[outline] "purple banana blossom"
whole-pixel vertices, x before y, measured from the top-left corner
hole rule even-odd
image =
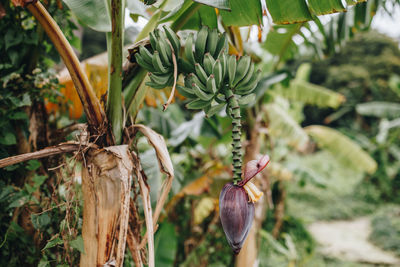
[[[248,162],[245,167],[244,175],[244,179],[235,185],[232,183],[227,183],[223,188],[220,194],[219,203],[220,217],[223,228],[228,242],[235,254],[239,253],[248,234],[254,218],[254,203],[262,196],[262,192],[259,191],[256,186],[248,181],[265,168],[269,162],[269,157],[266,155],[257,160],[253,160]]]

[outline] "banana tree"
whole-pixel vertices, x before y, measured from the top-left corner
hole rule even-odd
[[[71,76],[87,119],[87,130],[82,132],[79,143],[62,144],[39,151],[2,160],[0,167],[30,159],[74,151],[83,152],[82,188],[84,197],[83,225],[82,230],[85,252],[81,257],[81,266],[109,265],[122,266],[126,243],[132,244],[131,250],[138,266],[143,264],[138,248],[141,236],[126,235],[131,229],[129,212],[131,208],[130,196],[132,176],[136,177],[141,193],[146,221],[149,266],[154,266],[153,231],[171,185],[174,173],[163,138],[145,126],[133,123],[143,101],[145,93],[151,87],[157,90],[172,85],[172,92],[163,109],[167,109],[175,94],[175,88],[190,101],[186,108],[204,110],[209,117],[225,108],[232,121],[232,139],[233,185],[244,189],[249,196],[259,192],[247,181],[264,168],[268,161],[264,157],[258,161],[249,161],[242,176],[241,121],[240,106],[253,102],[256,97],[253,93],[262,73],[257,71],[249,56],[236,57],[228,54],[230,42],[227,34],[218,34],[218,15],[223,23],[223,27],[236,27],[262,23],[263,12],[259,0],[243,2],[238,0],[226,1],[184,1],[171,10],[165,9],[168,1],[161,2],[138,38],[139,43],[131,50],[128,64],[123,68],[123,33],[125,17],[125,1],[115,0],[101,2],[95,1],[65,1],[79,19],[87,20],[91,26],[107,33],[109,59],[107,100],[104,110],[99,100],[71,47],[60,29],[40,2],[26,0],[13,3],[27,8],[39,22],[57,49]],[[318,15],[346,10],[341,1],[332,1],[321,3],[317,1],[267,1],[267,8],[275,23],[282,24],[304,22]],[[137,154],[130,141],[138,131],[145,135],[151,145],[155,147],[161,170],[167,174],[168,178],[153,215],[146,180]],[[233,237],[228,225],[224,225],[228,238],[237,253],[248,232],[252,219],[250,211],[246,216],[247,223],[237,237]],[[182,42],[174,32],[182,28],[194,28],[199,30],[195,37],[189,34],[181,54]],[[171,22],[171,27],[153,31],[162,22]],[[184,83],[178,84],[179,75],[184,76]],[[93,16],[85,14],[90,9]],[[349,5],[358,1],[347,1]],[[200,27],[202,22],[208,27]],[[225,193],[220,198],[225,201]],[[149,39],[142,39],[150,34]],[[247,255],[248,250],[240,255]],[[101,17],[96,19],[98,12]],[[134,2],[128,1],[128,6]]]

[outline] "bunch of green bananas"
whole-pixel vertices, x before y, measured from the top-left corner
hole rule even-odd
[[[162,89],[168,86],[172,86],[174,79],[174,67],[172,63],[172,56],[176,57],[178,68],[178,73],[185,75],[184,85],[177,85],[178,92],[190,100],[186,107],[190,109],[204,109],[208,117],[211,116],[224,108],[228,101],[225,92],[227,90],[231,90],[235,96],[240,105],[245,105],[255,100],[255,95],[251,93],[255,89],[261,74],[259,70],[255,70],[254,64],[249,56],[243,56],[238,61],[235,55],[228,55],[228,45],[226,33],[219,34],[217,29],[210,29],[204,25],[196,35],[191,32],[186,40],[183,56],[179,54],[181,45],[178,36],[169,28],[164,25],[164,31],[156,30],[150,33],[150,40],[152,52],[140,45],[139,52],[135,54],[137,63],[150,72],[149,75],[151,81],[145,84],[156,89]],[[227,107],[228,111],[233,107]]]
[[[194,41],[194,34],[189,35],[185,44],[185,60],[193,67],[191,73],[185,77],[185,85],[176,87],[180,93],[191,101],[187,104],[187,108],[192,109],[204,109],[207,116],[211,116],[223,109],[227,101],[224,90],[232,90],[238,101],[239,105],[245,105],[255,100],[255,95],[251,93],[255,88],[261,75],[260,71],[256,71],[254,64],[249,56],[241,57],[238,61],[234,55],[228,55],[228,46],[225,34],[219,35],[216,29],[210,30],[206,27],[202,27]]]
[[[173,56],[178,62],[178,57],[181,45],[178,37],[173,30],[166,26],[164,26],[164,31],[156,30],[150,33],[150,43],[153,51],[149,51],[145,46],[139,46],[139,52],[135,54],[136,62],[145,69],[149,71],[150,81],[145,84],[155,89],[162,89],[173,84],[174,80],[174,73]]]
[[[217,29],[211,30],[207,27],[202,27],[195,38],[194,34],[190,34],[186,40],[183,57],[179,56],[180,43],[178,38],[171,29],[164,27],[164,32],[157,30],[150,34],[150,41],[153,54],[144,47],[140,47],[139,52],[135,54],[137,63],[150,72],[150,81],[146,84],[156,89],[161,89],[167,86],[171,86],[174,80],[174,69],[178,68],[177,73],[185,75],[184,85],[177,85],[178,91],[189,100],[186,108],[193,109],[203,109],[209,117],[219,112],[226,106],[227,113],[232,119],[232,157],[235,180],[240,180],[242,175],[241,123],[240,105],[245,105],[256,100],[253,92],[256,87],[261,75],[260,70],[255,70],[254,64],[249,56],[244,56],[238,59],[233,55],[228,55],[228,46],[226,34],[218,34]],[[177,61],[175,67],[171,62],[172,56]]]

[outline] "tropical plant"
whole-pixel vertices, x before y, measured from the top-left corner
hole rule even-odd
[[[82,192],[84,201],[83,212],[82,239],[73,243],[82,252],[80,266],[109,265],[122,266],[127,242],[135,263],[138,267],[145,263],[139,249],[147,242],[148,266],[155,266],[153,232],[171,186],[174,175],[174,169],[164,139],[148,127],[134,123],[149,86],[160,90],[167,85],[172,85],[171,95],[164,108],[170,104],[174,96],[179,74],[184,74],[185,79],[178,89],[183,96],[192,101],[187,104],[189,108],[204,109],[209,116],[218,113],[227,103],[227,114],[232,118],[233,160],[233,181],[239,184],[242,178],[241,123],[240,104],[254,104],[257,94],[251,94],[254,89],[260,98],[267,88],[256,88],[260,73],[256,71],[250,57],[244,56],[240,46],[240,33],[236,27],[262,23],[262,5],[258,0],[248,1],[184,1],[172,7],[165,0],[156,7],[152,7],[153,15],[137,38],[140,42],[131,49],[128,62],[123,69],[123,43],[125,12],[125,3],[129,9],[135,9],[140,4],[136,1],[81,1],[67,0],[67,5],[81,22],[96,30],[106,32],[108,47],[108,89],[105,103],[96,97],[96,93],[67,40],[58,26],[41,3],[36,1],[13,1],[14,5],[25,7],[33,14],[57,49],[69,72],[83,107],[87,122],[86,128],[80,131],[79,142],[68,142],[34,152],[1,160],[2,167],[28,160],[64,153],[78,151],[82,156]],[[315,1],[285,1],[267,1],[267,7],[275,23],[292,23],[310,20],[313,16],[346,10],[341,1],[330,1],[326,3]],[[162,172],[167,175],[153,214],[147,179],[138,149],[134,141],[140,131],[154,149]],[[131,187],[139,188],[143,204],[143,212],[146,223],[146,235],[141,235],[139,219],[139,206],[131,196]],[[296,90],[314,91],[308,95],[324,95],[322,102],[335,97],[318,87],[294,81]],[[180,55],[181,40],[174,32],[184,28],[199,29],[195,41],[190,34],[185,44],[184,57]],[[254,116],[256,109],[261,109],[262,100],[249,113],[246,131],[252,132],[256,120]],[[250,162],[259,152],[259,148],[252,151],[247,148],[246,161]],[[62,239],[55,237],[47,243],[46,248],[62,244]],[[33,187],[26,190],[36,191],[43,182],[43,178],[35,178]],[[153,31],[159,23],[171,22],[171,28],[164,27],[164,31]],[[218,15],[227,34],[218,34]],[[255,130],[252,144],[257,146],[259,130]],[[229,49],[240,51],[237,57],[227,55]],[[238,257],[238,265],[249,266],[242,259]],[[12,137],[4,136],[9,145],[13,143]],[[354,5],[358,1],[346,1]],[[192,50],[191,39],[196,49]],[[286,123],[277,124],[277,129]],[[151,38],[143,40],[149,33]],[[138,15],[138,9],[131,12]],[[251,253],[247,247],[244,253]],[[151,74],[145,77],[148,70]],[[292,117],[286,116],[289,122]],[[136,178],[133,183],[132,176]]]

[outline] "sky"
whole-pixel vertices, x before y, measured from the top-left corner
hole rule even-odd
[[[390,6],[387,7],[391,9],[392,17],[390,16],[382,10],[380,10],[374,19],[372,23],[372,28],[376,29],[380,32],[388,35],[393,38],[398,39],[396,40],[400,41],[400,6],[396,5],[393,11]]]

